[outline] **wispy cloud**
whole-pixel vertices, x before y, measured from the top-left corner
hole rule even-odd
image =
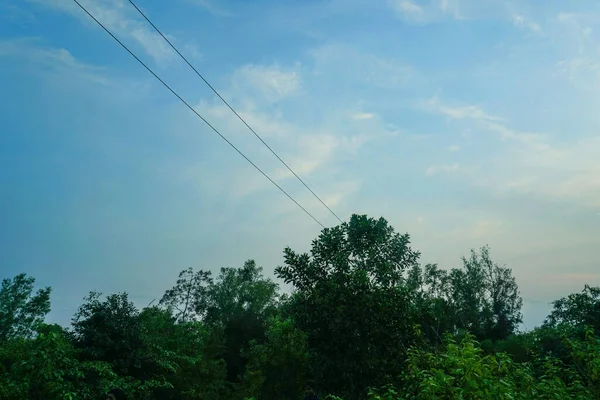
[[[424,24],[448,18],[460,20],[464,18],[460,10],[460,4],[458,0],[431,0],[425,1],[403,0],[388,0],[388,4],[397,15],[404,21],[419,24]]]
[[[282,68],[276,65],[246,65],[237,69],[233,75],[232,80],[233,89],[237,91],[248,89],[248,87],[255,93],[260,93],[265,100],[269,102],[276,102],[297,94],[302,90],[302,81],[300,76],[299,67],[293,68]]]
[[[357,113],[356,112],[353,116],[352,114],[352,119],[357,120],[367,120],[372,119],[375,115],[372,113],[361,112]]]
[[[424,14],[423,8],[411,0],[391,0],[390,3],[394,10],[402,15],[411,19],[419,20],[423,18]]]
[[[436,175],[440,173],[447,173],[459,171],[460,167],[456,162],[455,164],[447,165],[432,165],[427,168],[426,173],[427,176],[431,176]]]
[[[435,96],[430,99],[422,103],[422,107],[427,110],[446,116],[452,119],[460,120],[465,119],[491,121],[502,121],[502,118],[490,115],[483,111],[480,106],[472,105],[451,105],[441,102],[437,96]]]
[[[20,39],[15,39],[0,41],[0,58],[5,57],[16,57],[26,60],[44,68],[45,71],[51,71],[70,76],[75,75],[98,84],[107,85],[112,81],[105,74],[106,68],[84,63],[75,58],[69,51],[63,48],[56,48],[43,45],[41,40],[34,38],[22,38]]]
[[[350,180],[338,176],[338,169],[331,169],[337,159],[355,152],[371,139],[369,135],[345,131],[344,120],[332,124],[330,120],[318,119],[300,123],[288,119],[284,113],[279,112],[277,107],[273,109],[273,103],[280,102],[292,98],[302,91],[303,76],[301,68],[285,68],[274,65],[252,65],[241,66],[230,75],[229,84],[222,91],[227,99],[235,99],[232,105],[253,129],[266,140],[269,144],[302,179],[319,176],[318,182],[326,176],[337,181],[343,186]],[[276,181],[281,182],[295,178],[291,172],[277,161],[233,114],[221,102],[202,102],[195,108],[236,143],[251,150],[251,157],[256,157],[263,169]],[[272,190],[271,184],[253,170],[238,179],[233,187],[232,195],[239,199],[267,190]],[[367,123],[371,123],[371,115],[359,115]],[[337,198],[335,193],[328,191],[331,198]],[[341,201],[343,196],[335,201]]]
[[[235,16],[235,14],[215,4],[215,2],[211,0],[187,0],[191,3],[199,6],[203,8],[210,13],[217,16],[227,17],[231,17]]]
[[[542,30],[540,26],[534,21],[527,18],[523,15],[517,13],[511,14],[511,20],[513,24],[517,27],[525,29],[535,33],[540,33]]]
[[[478,106],[462,106],[458,107],[448,106],[436,99],[427,103],[428,109],[456,120],[461,120],[473,129],[486,131],[494,134],[497,138],[514,144],[501,159],[488,160],[484,170],[473,169],[470,178],[474,184],[503,195],[510,194],[529,195],[546,200],[550,199],[574,202],[585,207],[600,208],[600,164],[595,160],[600,152],[600,136],[589,136],[565,142],[553,142],[548,135],[527,132],[510,127],[502,118],[492,117]],[[454,172],[465,169],[457,164],[450,165],[432,165],[425,173],[429,176],[441,173]],[[505,163],[507,159],[511,160],[509,164]]]
[[[125,38],[134,42],[158,63],[163,64],[173,59],[176,55],[170,47],[139,15],[135,9],[121,0],[80,0],[81,4],[95,17],[118,37]],[[70,15],[91,26],[94,22],[72,0],[25,0],[31,3]]]
[[[418,75],[414,68],[408,63],[362,51],[348,44],[331,42],[312,50],[308,52],[314,63],[314,73],[318,75],[335,73],[339,79],[344,79],[361,84],[367,84],[375,87],[388,89],[404,85],[410,82]],[[353,68],[346,68],[349,64]]]
[[[444,103],[435,95],[433,98],[421,103],[424,110],[448,117],[452,120],[463,121],[468,124],[473,123],[472,127],[484,131],[490,132],[496,134],[503,140],[511,140],[530,145],[532,148],[541,149],[547,148],[544,135],[535,133],[525,132],[509,128],[503,118],[489,114],[477,105],[455,105]]]

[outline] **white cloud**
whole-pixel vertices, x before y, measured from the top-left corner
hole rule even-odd
[[[597,42],[600,38],[594,28],[600,20],[600,15],[588,14],[560,13],[556,18],[555,34],[557,42],[563,46],[561,50],[562,59],[557,64],[558,74],[566,77],[574,88],[582,90],[591,94],[594,102],[599,102],[597,94],[600,89],[600,53]]]
[[[521,182],[510,181],[513,185],[509,190],[524,193],[530,193],[541,196],[570,201],[581,205],[600,209],[600,164],[597,160],[600,153],[600,135],[596,135],[579,139],[570,143],[556,144],[548,144],[545,148],[533,147],[518,150],[518,154],[527,154],[526,158],[522,159],[518,164],[521,169],[522,178]]]
[[[45,71],[52,71],[68,75],[71,77],[76,76],[103,85],[109,85],[110,81],[105,74],[106,70],[105,68],[84,63],[78,60],[66,49],[43,46],[40,40],[30,38],[26,39],[16,39],[0,41],[0,57],[16,57],[23,58],[39,66],[43,66]]]
[[[465,122],[480,130],[497,134],[503,140],[511,140],[530,145],[532,148],[539,149],[547,148],[544,135],[534,133],[519,131],[510,128],[505,125],[504,119],[487,113],[480,106],[474,105],[463,105],[459,106],[446,104],[440,101],[437,96],[425,102],[421,103],[424,110],[448,117],[453,120],[460,120]]]
[[[229,11],[218,6],[213,1],[209,0],[188,0],[189,2],[199,6],[203,8],[213,15],[225,17],[232,17],[235,15]]]
[[[170,47],[137,12],[132,6],[120,0],[80,0],[81,4],[108,29],[120,39],[124,37],[137,43],[157,63],[162,64],[173,59],[177,55]],[[99,29],[93,20],[71,0],[27,0],[27,1],[65,13],[81,20],[85,23]]]
[[[413,67],[404,62],[363,52],[349,45],[341,43],[329,43],[309,52],[315,63],[314,71],[316,75],[324,74],[335,76],[340,79],[345,77],[349,82],[366,84],[385,89],[389,89],[404,85],[414,79],[417,74]],[[346,68],[349,64],[353,68]]]
[[[455,164],[447,165],[433,165],[429,166],[426,170],[426,174],[427,176],[431,176],[436,175],[440,173],[449,173],[458,171],[460,168],[459,166],[456,162]]]
[[[535,33],[541,33],[541,28],[536,22],[531,20],[520,14],[515,13],[511,15],[511,21],[516,27],[523,28]]]
[[[273,103],[296,95],[302,91],[302,76],[299,69],[284,69],[277,66],[257,65],[246,65],[233,72],[230,78],[231,86],[223,88],[222,92],[227,100],[236,99],[231,104],[242,117],[279,155],[302,179],[311,178],[311,182],[329,181],[333,179],[342,186],[350,182],[356,182],[348,177],[340,177],[340,170],[334,168],[338,157],[351,156],[376,134],[362,134],[359,129],[346,130],[347,120],[339,119],[331,113],[325,113],[322,120],[308,121],[304,124],[290,121]],[[202,101],[196,108],[200,114],[204,116],[240,148],[271,177],[280,184],[285,181],[287,185],[297,184],[294,175],[284,166],[264,147],[229,109],[218,100],[213,102]],[[239,200],[266,190],[273,190],[271,183],[255,171],[250,170],[225,179],[234,181],[230,193],[234,198]],[[341,201],[334,192],[329,192],[329,197],[335,202]],[[372,119],[367,115],[361,115],[367,124],[373,124]],[[199,168],[193,168],[187,172],[188,179]]]
[[[434,110],[439,114],[462,120],[472,128],[494,133],[498,139],[510,142],[507,152],[500,158],[487,160],[484,169],[472,169],[468,166],[450,165],[431,165],[425,173],[430,176],[440,173],[448,173],[468,169],[476,173],[470,174],[470,181],[478,186],[485,187],[487,191],[503,195],[515,194],[533,196],[542,200],[560,200],[586,207],[600,208],[600,164],[597,160],[600,153],[600,135],[594,135],[563,142],[555,142],[547,135],[522,131],[510,127],[505,123],[500,123],[501,118],[491,117],[481,108],[476,106],[448,107],[437,100],[429,103],[429,110]]]
[[[526,144],[537,150],[549,148],[545,141],[545,136],[541,134],[532,133],[514,130],[502,124],[496,123],[489,123],[484,126],[488,131],[499,134],[500,138],[503,140],[511,140]]]
[[[439,0],[439,7],[445,15],[450,15],[453,19],[457,20],[461,20],[465,19],[461,12],[461,5],[465,2],[461,2],[461,0]]]
[[[405,21],[420,24],[428,23],[444,19],[449,17],[458,20],[465,19],[461,12],[461,3],[457,0],[429,0],[425,1],[403,0],[389,0],[387,4],[396,12],[399,17]]]
[[[244,92],[244,97],[240,98],[239,91],[234,91],[231,88],[227,89],[224,97],[234,108],[238,113],[261,137],[268,138],[275,140],[281,140],[295,134],[296,129],[294,125],[287,123],[280,115],[264,110],[264,103],[248,97],[252,92]],[[232,113],[230,109],[216,98],[212,104],[202,100],[195,108],[201,115],[208,117],[210,121],[214,121],[218,127],[229,135],[234,134],[237,136],[246,136],[251,133],[236,116]],[[234,105],[230,100],[235,92],[236,101]]]
[[[302,82],[298,66],[288,69],[284,69],[276,65],[264,66],[266,65],[245,65],[234,72],[233,79],[233,85],[236,90],[243,90],[249,86],[251,88],[260,92],[264,98],[269,102],[276,102],[297,94],[302,90]]]
[[[418,5],[410,0],[392,0],[391,4],[394,9],[401,14],[410,18],[418,19],[422,18],[424,12],[423,8]]]
[[[448,150],[452,152],[455,152],[460,150],[460,146],[456,145],[453,145],[449,146]]]
[[[371,113],[360,112],[355,114],[352,117],[352,119],[357,120],[368,120],[373,118],[375,114]]]
[[[502,121],[501,118],[487,114],[479,106],[473,105],[464,105],[460,106],[454,105],[449,105],[441,102],[437,96],[435,96],[430,99],[422,103],[422,108],[429,111],[443,115],[456,120],[466,119],[490,121]]]
[[[481,219],[474,222],[473,224],[450,231],[449,236],[453,236],[458,237],[464,240],[474,239],[478,241],[486,240],[493,235],[497,235],[505,224],[501,220],[495,219]]]
[[[560,61],[558,64],[559,70],[565,74],[566,74],[569,80],[574,80],[582,76],[581,74],[591,73],[593,75],[600,76],[600,60],[593,58],[589,56],[584,56],[580,57],[576,57],[571,59]]]

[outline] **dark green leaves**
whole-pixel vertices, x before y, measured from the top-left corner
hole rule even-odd
[[[35,278],[20,274],[11,279],[4,279],[0,288],[0,342],[18,337],[30,337],[35,331],[36,326],[42,323],[46,315],[50,310],[50,296],[51,290],[49,287],[38,290],[36,294],[33,294]]]

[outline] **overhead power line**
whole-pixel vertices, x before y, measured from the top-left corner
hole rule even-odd
[[[274,185],[319,225],[323,228],[326,228],[321,222],[308,211],[286,191],[270,177],[231,142],[217,129],[203,117],[186,101],[173,89],[164,81],[147,65],[138,57],[122,42],[77,0],[72,0],[91,18],[106,32],[122,47],[133,57],[164,86],[186,106],[199,118],[224,140],[231,147],[258,171]]]
[[[341,219],[300,177],[263,139],[245,120],[220,94],[188,60],[172,43],[162,32],[146,15],[132,0],[128,0],[132,5],[140,14],[155,30],[186,63],[204,82],[237,117],[271,152],[304,186],[340,223],[344,223]]]

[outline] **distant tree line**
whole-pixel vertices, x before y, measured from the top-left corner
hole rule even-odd
[[[512,271],[493,262],[487,246],[462,259],[462,268],[449,270],[419,263],[420,253],[410,247],[410,235],[397,233],[386,220],[353,214],[349,222],[323,230],[313,242],[310,253],[300,254],[287,247],[284,251],[284,264],[275,269],[275,275],[293,288],[291,294],[282,294],[274,281],[266,277],[252,259],[239,268],[223,268],[215,278],[209,271],[185,269],[157,305],[137,309],[124,292],[105,296],[92,291],[83,301],[68,328],[43,322],[50,309],[50,287],[34,291],[34,278],[23,274],[3,280],[0,290],[0,399],[99,399],[113,387],[124,389],[129,399],[290,400],[303,399],[309,387],[323,399],[600,399],[600,288],[585,286],[583,291],[558,300],[543,325],[529,332],[520,332],[522,300]]]

